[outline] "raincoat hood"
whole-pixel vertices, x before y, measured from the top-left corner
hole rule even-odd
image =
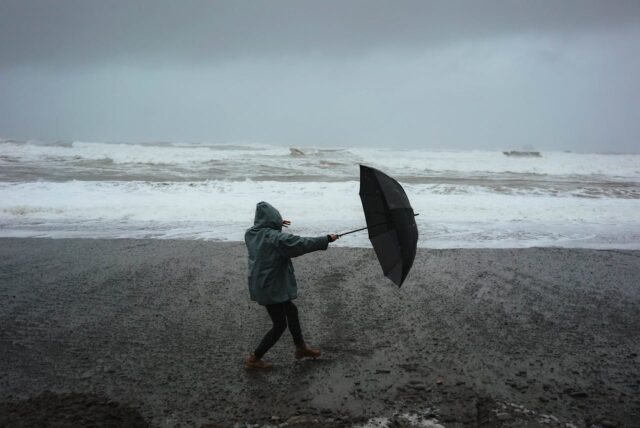
[[[269,228],[274,229],[280,231],[282,230],[282,217],[278,210],[268,203],[263,201],[258,203],[256,207],[254,222],[254,228]]]

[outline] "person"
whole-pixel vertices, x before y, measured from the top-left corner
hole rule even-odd
[[[248,252],[248,283],[250,298],[265,307],[273,324],[253,353],[246,359],[244,364],[247,369],[269,369],[273,365],[262,360],[263,356],[278,340],[288,325],[293,338],[296,359],[310,357],[315,359],[321,355],[320,350],[312,348],[304,341],[299,321],[297,308],[292,301],[297,297],[297,285],[291,258],[319,250],[326,250],[329,243],[339,238],[334,234],[317,237],[302,237],[282,232],[282,228],[290,226],[291,222],[283,219],[279,211],[267,202],[259,202],[256,207],[254,225],[245,232],[245,241]]]

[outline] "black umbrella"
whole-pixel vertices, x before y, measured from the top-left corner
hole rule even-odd
[[[400,287],[404,281],[412,266],[415,256],[418,237],[417,227],[414,219],[415,215],[404,190],[396,180],[376,169],[362,165],[360,165],[360,195],[366,219],[367,227],[344,233],[341,236],[368,228],[369,237],[385,275]]]

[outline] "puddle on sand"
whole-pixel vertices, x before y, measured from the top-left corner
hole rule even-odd
[[[312,405],[316,408],[335,412],[367,417],[382,414],[389,411],[390,404],[396,397],[396,388],[406,384],[412,379],[412,375],[394,364],[390,364],[391,358],[388,350],[379,350],[369,353],[364,357],[350,353],[349,358],[343,359],[329,367],[324,367],[318,371],[316,379],[309,384],[308,390],[312,398]]]

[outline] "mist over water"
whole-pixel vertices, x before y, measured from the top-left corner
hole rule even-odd
[[[511,157],[499,151],[440,151],[346,148],[327,149],[277,146],[253,143],[225,144],[164,142],[137,144],[86,142],[0,140],[0,236],[179,238],[241,241],[246,228],[251,225],[256,202],[268,200],[293,222],[290,233],[313,235],[340,232],[365,225],[358,194],[359,163],[381,169],[402,183],[416,212],[420,235],[419,246],[433,248],[558,246],[600,248],[640,248],[640,155],[618,155],[542,152],[542,157]],[[342,246],[370,246],[365,232],[337,241]]]

